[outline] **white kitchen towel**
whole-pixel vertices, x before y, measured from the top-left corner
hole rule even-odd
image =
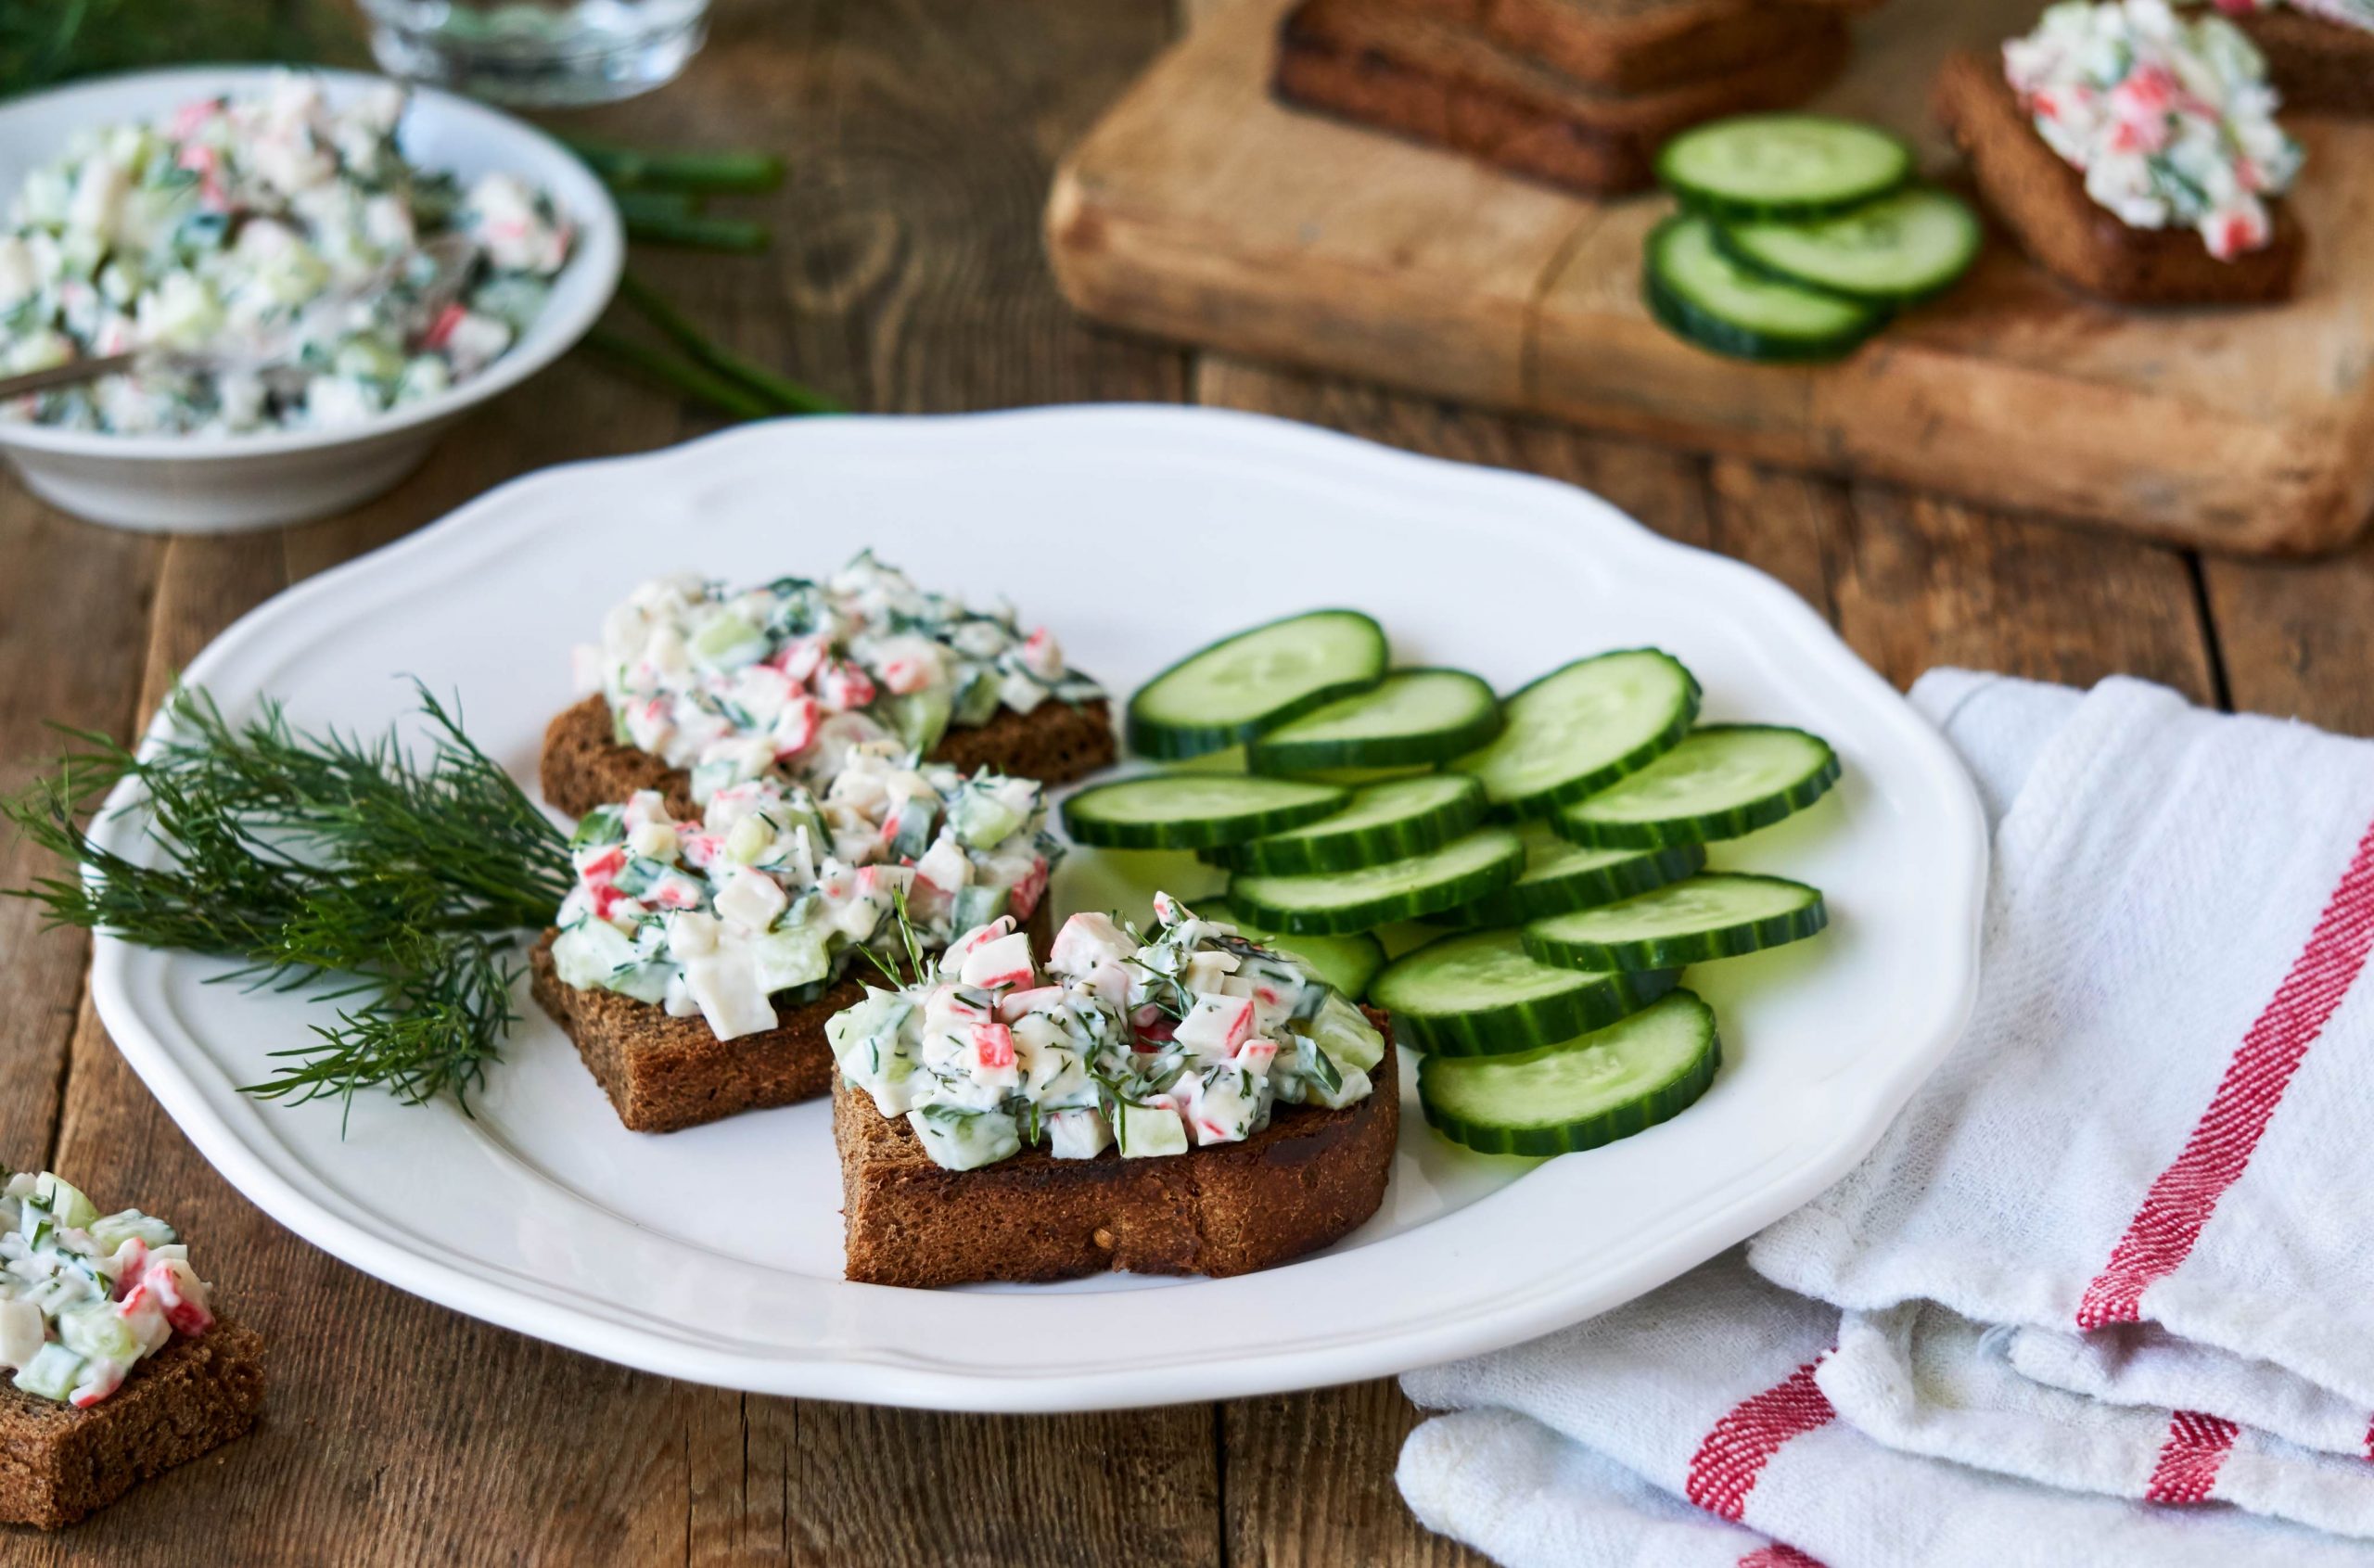
[[[2365,1568],[2366,1545],[2228,1509],[2170,1509],[2047,1486],[1883,1447],[1837,1417],[1819,1376],[1840,1314],[1755,1278],[1734,1252],[1617,1311],[1522,1346],[1407,1375],[1402,1385],[1417,1404],[1465,1412],[1423,1422],[1406,1442],[1397,1479],[1419,1520],[1515,1568],[2091,1568],[2133,1563],[2163,1568]]]
[[[1998,807],[1980,1000],[1971,1030],[1850,1177],[1755,1240],[1752,1266],[1787,1288],[1861,1312],[1932,1300],[1977,1323],[2072,1335],[2152,1323],[2189,1354],[2152,1367],[2153,1396],[2228,1422],[2263,1418],[2267,1400],[2236,1400],[2253,1371],[2374,1413],[2374,985],[2355,984],[2374,940],[2374,746],[2272,719],[2203,713],[2161,687],[2113,679],[2083,696],[1958,672],[1923,679],[1912,695],[1952,737]]]
[[[2317,1386],[2273,1364],[2193,1345],[2154,1325],[2117,1325],[2085,1334],[2022,1328],[2009,1336],[2008,1354],[2013,1367],[2031,1380],[2113,1403],[2202,1409],[2315,1449],[2374,1460],[2374,1421],[2366,1407]]]

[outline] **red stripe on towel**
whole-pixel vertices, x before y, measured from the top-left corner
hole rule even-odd
[[[2082,1329],[2140,1320],[2140,1298],[2150,1286],[2182,1266],[2222,1196],[2243,1173],[2298,1066],[2359,975],[2374,944],[2374,827],[2370,825],[2299,956],[2234,1054],[2215,1092],[2179,1155],[2156,1179],[2108,1262],[2084,1294],[2075,1322]]]
[[[1692,1503],[1733,1522],[1741,1521],[1746,1498],[1770,1458],[1790,1439],[1832,1421],[1836,1412],[1813,1380],[1817,1362],[1807,1362],[1774,1386],[1748,1397],[1715,1423],[1691,1459],[1686,1480],[1686,1495]]]
[[[1738,1561],[1736,1568],[1825,1568],[1819,1561],[1784,1543],[1775,1543],[1745,1555]]]
[[[2374,1460],[2374,1420],[2369,1420],[2369,1423],[2364,1445],[2366,1456],[2370,1460]]]
[[[2194,1504],[2208,1501],[2222,1464],[2240,1434],[2237,1423],[2196,1411],[2176,1411],[2173,1416],[2168,1440],[2160,1453],[2144,1494],[2146,1501],[2174,1504]]]

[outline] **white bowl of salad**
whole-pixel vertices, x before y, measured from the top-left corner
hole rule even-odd
[[[622,267],[623,232],[617,208],[596,178],[555,141],[517,120],[447,94],[357,73],[228,67],[144,72],[78,84],[0,105],[0,376],[131,350],[250,345],[273,362],[192,373],[165,363],[0,403],[0,450],[36,495],[88,519],[144,530],[232,531],[300,521],[361,504],[400,481],[455,418],[548,365],[581,338],[610,300]],[[452,241],[429,244],[458,231],[468,236],[469,272],[449,301]]]

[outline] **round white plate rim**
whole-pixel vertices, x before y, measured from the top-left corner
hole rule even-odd
[[[607,307],[624,267],[624,222],[609,192],[547,131],[498,109],[426,84],[404,83],[415,105],[465,125],[491,125],[541,146],[551,163],[542,177],[568,176],[569,216],[576,221],[578,246],[568,265],[594,279],[564,314],[558,293],[517,346],[468,381],[396,411],[348,427],[263,431],[211,441],[185,437],[121,435],[20,423],[0,423],[0,446],[46,453],[138,461],[163,460],[201,465],[294,455],[433,427],[489,401],[546,368],[572,348]],[[5,105],[6,116],[52,117],[70,113],[77,101],[153,91],[190,96],[262,86],[285,68],[223,63],[120,72],[49,88]],[[371,72],[313,67],[303,73],[346,93],[389,81]]]
[[[455,570],[504,541],[495,526],[517,491],[600,468],[702,464],[742,443],[908,443],[990,439],[1007,454],[1021,441],[1111,449],[1132,437],[1172,451],[1190,443],[1201,460],[1283,464],[1304,478],[1328,465],[1364,479],[1530,491],[1605,528],[1611,547],[1691,557],[1692,569],[1732,574],[1790,637],[1889,716],[1910,755],[1920,759],[1961,848],[1940,896],[1965,914],[1960,973],[1937,978],[1941,1005],[1885,1073],[1860,1084],[1848,1119],[1791,1141],[1703,1201],[1712,1210],[1672,1224],[1615,1262],[1588,1259],[1541,1272],[1522,1291],[1390,1332],[1235,1345],[1219,1360],[1047,1368],[851,1355],[849,1346],[823,1346],[805,1358],[689,1331],[666,1334],[530,1276],[442,1252],[432,1238],[404,1232],[342,1192],[295,1181],[214,1111],[187,1063],[142,1008],[133,971],[140,962],[168,959],[104,937],[95,945],[93,998],[118,1047],[204,1156],[251,1201],[308,1241],[399,1288],[523,1333],[680,1378],[759,1392],[956,1409],[1054,1411],[1234,1396],[1379,1376],[1496,1347],[1565,1326],[1647,1292],[1803,1204],[1853,1166],[1959,1035],[1976,1001],[1979,912],[1986,876],[1986,834],[1973,787],[1946,743],[1798,597],[1751,567],[1658,538],[1600,498],[1550,479],[1443,462],[1263,415],[1170,406],[1114,404],[960,415],[853,417],[744,427],[670,450],[566,465],[512,480],[403,540],[297,585],[241,618],[187,668],[186,680],[202,685],[278,623],[368,579],[376,600],[403,587],[402,570],[426,556]],[[130,819],[117,817],[100,835],[130,833]]]

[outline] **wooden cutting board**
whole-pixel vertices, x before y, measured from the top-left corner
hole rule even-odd
[[[1155,64],[1075,149],[1060,170],[1046,215],[1051,254],[1065,292],[1087,314],[1131,329],[1697,448],[1837,473],[1876,476],[2000,507],[2057,513],[2219,550],[2292,554],[2329,550],[2352,539],[2374,509],[2374,121],[2293,120],[2310,159],[2295,200],[2312,240],[2299,299],[2279,308],[2128,312],[2067,292],[1998,239],[1961,288],[1902,319],[1844,363],[1817,368],[1753,366],[1704,354],[1658,328],[1637,299],[1642,237],[1666,207],[1661,197],[1593,203],[1451,155],[1277,105],[1267,93],[1274,29],[1289,0],[1243,0],[1211,17]],[[1917,136],[1933,169],[1950,171],[1952,155],[1926,121],[1927,83],[1949,47],[1989,45],[2032,20],[2036,0],[1899,0],[1859,24],[1856,65],[1817,107],[1880,121]]]

